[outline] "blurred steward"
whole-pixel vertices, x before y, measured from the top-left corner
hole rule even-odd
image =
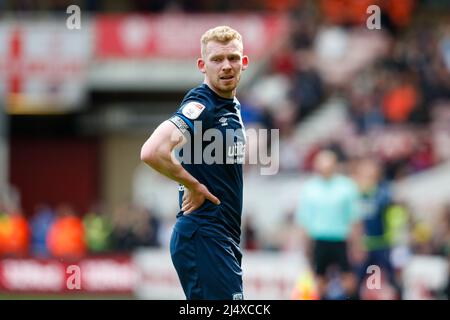
[[[75,259],[82,257],[86,252],[86,247],[84,233],[84,229],[82,221],[70,206],[64,205],[60,205],[57,209],[57,217],[50,229],[47,238],[48,249],[54,257],[62,258]]]
[[[83,223],[85,230],[85,237],[86,243],[88,248],[91,253],[101,253],[109,251],[111,248],[111,239],[112,227],[110,219],[105,215],[95,211],[97,210],[92,210],[83,217]]]
[[[5,210],[0,213],[0,256],[13,257],[24,257],[28,255],[29,250],[30,232],[27,221],[19,209],[8,212]]]

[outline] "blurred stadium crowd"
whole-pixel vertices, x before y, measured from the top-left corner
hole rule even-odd
[[[37,207],[35,212],[27,218],[19,209],[9,209],[4,205],[0,207],[0,253],[2,257],[26,257],[31,256],[43,258],[53,257],[68,259],[78,259],[88,254],[95,254],[128,253],[139,247],[160,247],[159,235],[160,221],[148,209],[129,204],[116,208],[113,213],[107,215],[100,211],[94,210],[81,214],[76,212],[70,205],[62,204],[54,208],[44,204]]]
[[[391,1],[363,0],[309,1],[295,0],[273,1],[144,1],[140,0],[111,2],[87,0],[80,5],[93,14],[100,12],[222,12],[279,12],[289,17],[289,31],[284,41],[268,59],[260,73],[246,89],[239,92],[244,122],[248,128],[280,129],[280,173],[312,174],[314,156],[323,148],[331,148],[338,156],[342,172],[358,182],[361,177],[356,169],[361,159],[372,158],[381,163],[382,181],[393,183],[409,176],[432,169],[450,159],[450,5],[444,1],[423,1],[405,0]],[[112,208],[99,205],[86,212],[76,212],[69,203],[53,207],[42,202],[33,212],[22,212],[19,198],[5,193],[0,201],[0,255],[19,257],[33,256],[75,258],[89,254],[105,254],[113,252],[130,252],[140,247],[160,247],[166,245],[172,220],[156,213],[153,208],[131,203]],[[401,248],[392,255],[394,267],[400,272],[405,263],[404,248],[410,254],[438,255],[450,259],[450,200],[430,208],[429,219],[422,219],[410,204],[393,196],[381,219],[391,219],[383,225],[383,235],[389,238],[385,245],[389,248]],[[275,234],[263,234],[249,216],[243,216],[243,248],[249,250],[294,251],[303,249],[302,236],[298,230],[295,210],[284,214],[285,218]],[[66,9],[66,1],[14,1],[9,9],[18,12],[43,10],[50,12]],[[362,264],[368,252],[364,224],[352,243],[351,260],[354,265]],[[366,29],[367,7],[375,3],[382,8],[381,30],[374,31]],[[448,288],[443,291],[429,293],[434,298],[448,298]],[[245,171],[248,176],[256,173],[255,168],[248,166]]]

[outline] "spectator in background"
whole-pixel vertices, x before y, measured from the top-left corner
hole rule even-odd
[[[6,249],[7,238],[8,234],[8,229],[10,224],[9,221],[9,216],[7,213],[7,208],[6,203],[3,202],[1,198],[2,194],[0,194],[0,256],[1,258],[4,254]]]
[[[112,239],[115,250],[122,252],[130,251],[137,246],[137,242],[133,233],[132,230],[133,221],[135,220],[131,205],[126,204],[119,207],[114,211],[113,222]]]
[[[27,220],[19,209],[15,209],[10,211],[5,210],[2,214],[0,210],[0,256],[15,257],[24,257],[28,255],[29,248],[30,232]]]
[[[440,216],[437,222],[437,225],[434,231],[434,245],[436,248],[435,253],[442,256],[450,258],[450,203],[447,203],[443,208]]]
[[[315,62],[315,58],[313,53],[309,51],[300,51],[298,54],[298,61],[296,65],[295,74],[293,77],[293,86],[290,93],[298,108],[297,117],[297,121],[303,120],[314,111],[316,110],[319,105],[323,102],[323,98],[325,95],[324,85],[320,75],[314,66]]]
[[[411,155],[409,163],[411,173],[416,173],[428,169],[432,167],[437,163],[435,155],[434,147],[431,133],[426,129],[420,131],[416,130],[416,139],[414,145],[414,149]]]
[[[95,209],[93,209],[83,217],[83,222],[85,233],[85,237],[86,243],[88,248],[91,253],[102,253],[108,251],[111,247],[111,236],[112,228],[110,220],[104,214],[100,213]]]
[[[150,209],[144,208],[131,204],[127,204],[120,207],[115,211],[112,223],[112,232],[111,236],[114,247],[117,251],[128,252],[138,247],[159,247],[160,245],[159,237],[160,227],[160,222]]]
[[[385,119],[386,119],[392,123],[406,122],[410,117],[413,111],[419,105],[419,95],[418,88],[409,79],[410,75],[403,74],[398,77],[397,81],[393,81],[392,88],[387,90],[382,100],[382,106]]]
[[[137,212],[137,216],[133,228],[133,232],[135,233],[137,240],[137,246],[146,247],[159,247],[159,238],[158,236],[160,224],[159,220],[150,209],[142,207],[136,208]]]
[[[55,212],[51,208],[46,205],[39,205],[30,220],[31,236],[31,251],[33,255],[40,257],[46,257],[50,255],[49,250],[47,246],[47,235],[55,219]]]
[[[337,173],[337,158],[335,153],[329,150],[321,150],[317,155],[314,161],[314,168],[318,175],[305,183],[304,187],[300,196],[300,200],[297,212],[297,220],[312,241],[312,262],[316,277],[319,293],[322,299],[328,299],[327,293],[332,267],[338,266],[340,282],[345,293],[345,298],[355,298],[356,288],[356,276],[352,273],[347,252],[347,244],[353,225],[358,220],[357,204],[358,194],[357,187],[353,181],[347,177]]]
[[[364,248],[367,254],[365,260],[360,267],[359,276],[359,281],[360,287],[364,282],[367,268],[372,265],[380,267],[384,284],[382,288],[384,292],[394,293],[393,287],[398,288],[395,277],[394,269],[390,259],[392,241],[390,237],[390,221],[392,218],[392,210],[388,210],[392,203],[392,197],[390,187],[386,182],[382,181],[382,177],[381,166],[373,159],[368,158],[360,160],[356,165],[355,180],[358,184],[360,195],[360,206],[359,206],[363,221],[363,230]],[[397,289],[397,293],[390,296],[391,299],[398,298],[399,294]]]
[[[242,223],[243,233],[242,231],[243,248],[247,250],[255,250],[260,249],[260,246],[258,241],[256,228],[254,222],[250,214],[245,214],[245,218],[243,224]]]
[[[50,252],[53,256],[58,258],[77,259],[83,256],[86,252],[86,248],[84,230],[83,224],[81,219],[69,205],[60,205],[57,209],[57,217],[50,229],[47,238],[47,244]]]

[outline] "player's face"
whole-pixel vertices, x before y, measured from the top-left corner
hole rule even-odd
[[[205,54],[202,58],[198,60],[198,66],[201,72],[205,73],[205,79],[206,83],[213,90],[221,96],[227,98],[231,98],[235,95],[237,86],[240,80],[241,71],[246,69],[248,64],[248,57],[243,55],[241,46],[239,41],[235,39],[234,40],[224,43],[213,41],[208,42],[205,49]]]

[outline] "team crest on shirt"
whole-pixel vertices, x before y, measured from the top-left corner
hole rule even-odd
[[[186,116],[188,118],[192,120],[197,119],[203,111],[205,108],[205,106],[197,102],[189,102],[184,106],[182,110],[182,114]]]
[[[243,300],[243,294],[241,293],[234,293],[232,296],[232,300]]]

